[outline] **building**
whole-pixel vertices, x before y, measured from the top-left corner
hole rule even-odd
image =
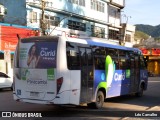
[[[0,12],[3,14],[0,16],[0,19],[1,17],[0,22],[5,23],[14,24],[26,26],[27,21],[26,20],[26,9],[24,0],[0,0],[0,4],[1,4],[0,8]]]
[[[157,41],[153,38],[152,37],[148,38],[148,39],[141,42],[142,43],[138,45],[140,46],[136,46],[139,47],[139,50],[140,48],[144,56],[147,60],[147,68],[149,73],[151,73],[148,75],[155,76],[159,76],[160,74],[160,42]]]
[[[160,74],[160,48],[140,48],[142,52],[145,57],[146,59],[147,57],[147,67],[148,71],[150,74],[149,75],[155,76],[159,76]]]
[[[69,35],[75,35],[85,37],[94,37],[103,38],[107,39],[112,40],[118,44],[121,39],[121,37],[117,36],[120,34],[121,24],[121,9],[123,9],[125,4],[125,0],[13,0],[0,0],[0,3],[4,5],[7,9],[7,14],[4,18],[4,22],[17,24],[17,22],[21,25],[26,25],[30,27],[36,28],[40,28],[45,29],[46,34],[61,34],[63,30],[64,31]],[[10,21],[12,20],[8,18],[13,18],[14,20]]]
[[[123,39],[123,37],[121,35],[121,28],[122,30],[121,21],[121,16],[122,18],[121,14],[121,10],[124,8],[125,4],[125,1],[123,0],[110,0],[108,6],[108,19],[109,23],[108,34],[108,38],[109,40],[113,40],[119,44],[119,41],[120,43]]]
[[[82,0],[58,0],[54,1],[50,0],[48,0],[44,3],[46,3],[44,11],[45,17],[45,23],[47,24],[46,29],[47,27],[48,31],[52,31],[52,34],[59,34],[58,30],[63,31],[63,30],[68,32],[66,33],[70,35],[87,36],[92,37],[105,38],[111,40],[113,40],[119,44],[119,42],[120,38],[116,37],[122,27],[120,26],[121,16],[121,9],[123,9],[124,5],[124,0],[86,0],[88,1]],[[36,0],[34,3],[33,0],[28,0],[28,2],[27,7],[35,12],[35,11],[37,12],[32,14],[37,14],[33,19],[39,19],[39,21],[42,17],[41,13],[42,13],[40,4],[42,0]],[[29,23],[28,25],[40,25],[39,22],[37,24],[35,23]],[[55,25],[57,24],[55,23],[61,23],[59,24]],[[57,26],[58,27],[53,27],[53,26]]]
[[[108,1],[106,0],[86,0],[88,1],[82,0],[55,0],[57,1],[48,0],[45,5],[44,14],[45,18],[45,26],[49,33],[49,35],[52,30],[52,34],[61,34],[60,30],[61,31],[66,31],[68,35],[76,35],[84,37],[88,36],[90,37],[94,37],[107,38],[108,30],[108,8]],[[29,19],[34,19],[37,17],[37,19],[41,20],[42,16],[41,5],[40,7],[41,0],[36,0],[38,1],[33,2],[33,0],[29,0],[27,3],[27,7],[34,10],[28,12],[32,14],[31,12],[37,12],[33,14],[37,14],[37,16],[36,17],[32,18],[28,15]],[[40,28],[40,22],[37,21],[37,23],[28,23],[29,26],[38,25],[39,25]]]
[[[122,26],[121,33],[122,34],[120,34],[122,38],[122,42],[124,43],[124,46],[130,47],[134,47],[132,46],[137,43],[136,42],[134,39],[135,31],[136,26],[127,24],[126,23],[122,23],[121,26]]]

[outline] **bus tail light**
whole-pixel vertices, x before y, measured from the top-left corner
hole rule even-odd
[[[59,78],[57,80],[57,94],[58,94],[63,82],[63,77]]]

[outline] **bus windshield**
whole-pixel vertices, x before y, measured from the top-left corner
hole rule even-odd
[[[49,42],[46,40],[47,41],[30,42],[24,42],[22,41],[19,46],[19,67],[22,68],[28,68],[32,69],[36,68],[45,69],[52,68],[56,68],[56,61],[57,45],[58,42],[57,41],[53,42],[54,41],[50,42]]]

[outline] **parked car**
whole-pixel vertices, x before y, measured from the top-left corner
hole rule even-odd
[[[13,89],[13,79],[6,74],[2,72],[0,72],[0,89],[7,88],[9,88]]]

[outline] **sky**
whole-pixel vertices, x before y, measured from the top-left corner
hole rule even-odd
[[[121,11],[123,11],[122,14],[122,22],[124,22],[133,25],[138,24],[142,24],[155,26],[160,24],[160,0],[125,0],[125,8]]]

